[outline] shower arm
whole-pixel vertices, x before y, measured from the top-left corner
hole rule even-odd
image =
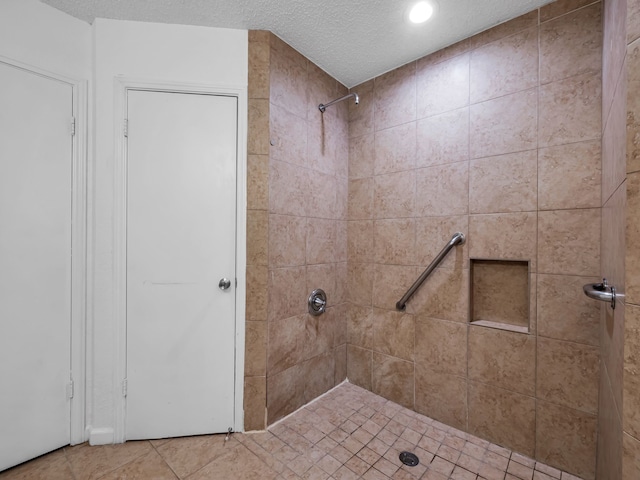
[[[320,111],[320,112],[324,113],[327,107],[328,107],[334,104],[345,100],[351,97],[355,97],[355,104],[358,105],[359,103],[359,98],[358,94],[354,92],[346,95],[338,99],[336,99],[326,104],[320,104],[318,107]]]

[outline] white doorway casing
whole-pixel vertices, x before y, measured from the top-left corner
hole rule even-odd
[[[237,102],[238,112],[246,111],[246,91],[242,89],[178,83],[167,83],[149,82],[119,78],[116,82],[116,118],[120,118],[120,128],[116,128],[116,148],[117,156],[115,164],[114,183],[115,218],[114,223],[114,249],[116,325],[117,332],[116,339],[115,359],[117,367],[115,382],[122,388],[120,399],[116,404],[116,420],[113,440],[117,443],[127,440],[127,408],[126,404],[127,376],[127,199],[127,174],[128,170],[125,131],[126,106],[128,92],[141,90],[170,93],[182,93],[225,96],[234,98]],[[234,375],[234,397],[233,401],[235,414],[231,428],[235,431],[243,431],[243,413],[245,306],[246,232],[246,154],[245,149],[246,121],[242,115],[238,115],[236,146],[237,156],[235,212],[236,243],[235,267],[237,286],[224,294],[233,295],[235,303],[235,333],[233,349],[235,367]],[[233,369],[234,365],[229,365],[225,368]]]

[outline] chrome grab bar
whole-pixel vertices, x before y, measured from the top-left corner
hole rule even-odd
[[[615,309],[616,303],[616,287],[608,285],[606,278],[603,278],[603,282],[595,284],[587,284],[583,286],[583,290],[586,295],[590,298],[610,303],[612,309]]]
[[[463,245],[466,240],[464,233],[457,232],[429,265],[425,270],[404,295],[396,304],[396,310],[404,311],[406,307],[406,303],[432,272],[441,262],[453,247],[457,245]]]

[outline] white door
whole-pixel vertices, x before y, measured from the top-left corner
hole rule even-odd
[[[129,90],[127,97],[128,136],[127,141],[128,184],[127,215],[127,368],[126,439],[156,438],[222,432],[234,425],[235,331],[235,280],[237,101],[235,97],[195,94]],[[230,280],[230,287],[223,291],[218,284],[223,277]]]
[[[70,443],[70,401],[67,390],[70,381],[71,283],[72,138],[70,124],[73,112],[73,91],[71,85],[0,62],[0,471]]]

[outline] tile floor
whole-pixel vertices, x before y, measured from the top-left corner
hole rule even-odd
[[[119,445],[91,447],[86,444],[64,448],[1,473],[0,479],[57,480],[134,480],[274,479],[343,480],[359,479],[374,480],[394,479],[401,480],[579,480],[578,478],[418,414],[349,383],[343,384],[263,432],[232,435],[227,442],[224,435],[216,435],[145,441],[134,441]],[[397,457],[402,450],[414,451],[421,463],[414,467],[403,466]]]

